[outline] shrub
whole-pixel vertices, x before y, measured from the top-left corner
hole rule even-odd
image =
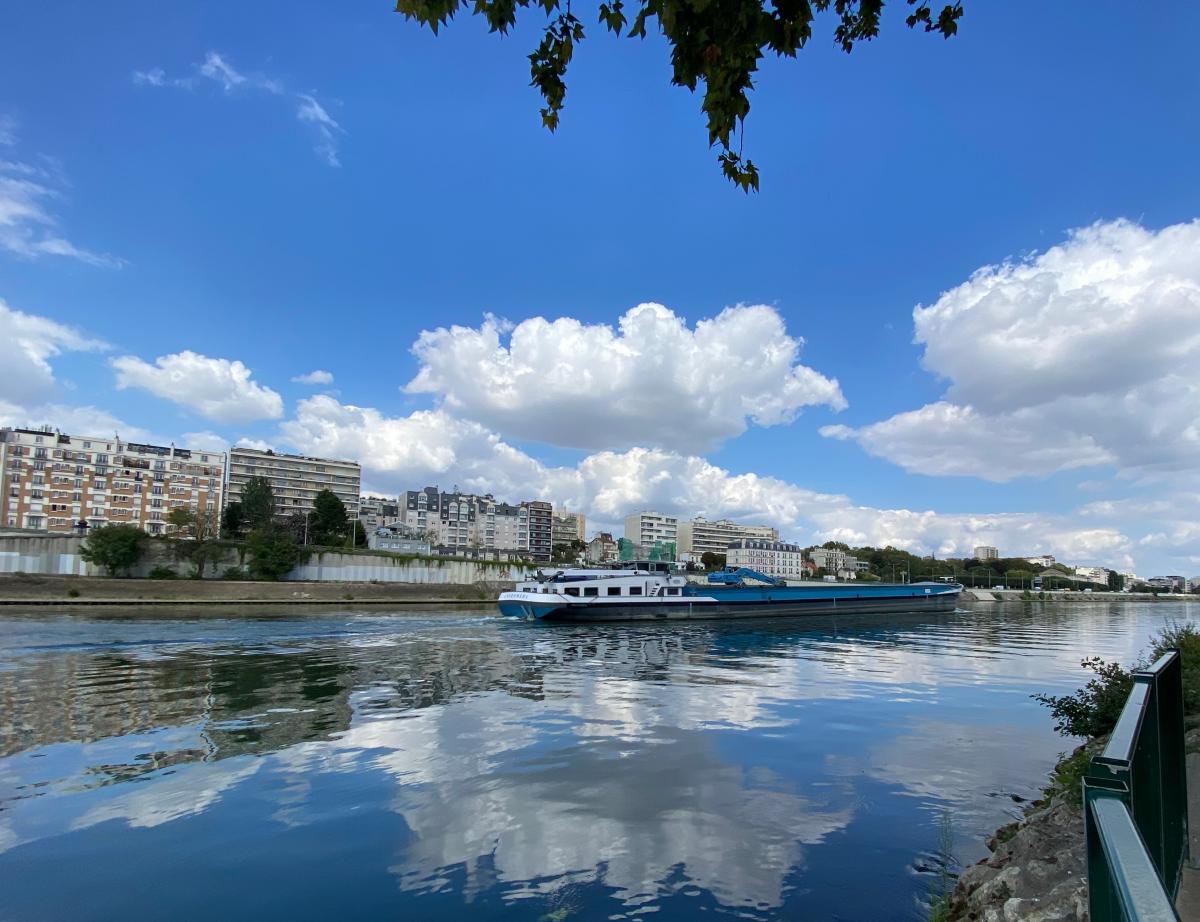
[[[277,580],[297,566],[301,557],[300,551],[294,539],[288,533],[271,526],[252,530],[247,539],[247,548],[250,556],[249,571],[253,578],[265,580]]]
[[[77,598],[81,595],[77,589],[72,588],[67,591],[67,596],[70,598]]]
[[[228,567],[223,573],[221,578],[225,580],[238,581],[246,580],[248,578],[245,570],[239,567]]]
[[[147,578],[152,579],[177,579],[177,573],[171,568],[160,565],[151,569],[148,574]]]
[[[1095,673],[1095,677],[1074,694],[1065,696],[1033,695],[1035,699],[1050,708],[1058,732],[1066,736],[1093,737],[1109,733],[1115,726],[1133,685],[1132,674],[1117,663],[1109,663],[1096,657],[1083,660],[1082,665]],[[1161,630],[1144,657],[1144,663],[1151,663],[1169,649],[1179,649],[1181,657],[1184,707],[1186,713],[1200,712],[1200,628],[1190,623],[1172,623]],[[1133,671],[1146,667],[1135,663]]]
[[[1033,695],[1036,700],[1050,708],[1055,724],[1056,731],[1065,736],[1092,737],[1108,733],[1113,729],[1132,687],[1132,675],[1117,663],[1106,662],[1098,657],[1083,659],[1081,665],[1095,673],[1095,677],[1074,694],[1065,696]]]

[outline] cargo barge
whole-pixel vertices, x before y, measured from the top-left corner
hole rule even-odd
[[[813,582],[794,585],[744,568],[711,574],[707,584],[694,583],[665,565],[639,564],[617,569],[569,568],[539,572],[537,578],[519,583],[514,591],[502,593],[498,600],[502,615],[568,622],[607,621],[674,620],[783,617],[847,614],[954,612],[963,587],[959,583],[927,582],[891,584],[863,582],[836,583]]]

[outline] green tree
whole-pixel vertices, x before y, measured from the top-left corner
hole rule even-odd
[[[169,511],[165,522],[174,529],[177,536],[191,536],[195,528],[197,515],[195,510],[188,506],[176,506]]]
[[[361,520],[355,519],[353,523],[354,543],[354,547],[367,547],[369,542],[366,532]]]
[[[310,539],[313,544],[322,545],[333,545],[343,543],[348,533],[348,523],[346,509],[341,500],[330,489],[323,489],[314,497],[313,510],[310,522]]]
[[[245,524],[244,512],[241,502],[234,501],[227,504],[221,515],[221,531],[226,537],[233,538],[240,534]]]
[[[248,479],[241,492],[241,508],[245,527],[259,530],[273,523],[275,505],[272,487],[268,478],[255,476]]]
[[[174,542],[176,559],[189,561],[193,567],[190,577],[194,579],[203,578],[204,571],[210,559],[218,548],[218,517],[214,508],[194,509],[183,507],[176,507],[167,518],[170,523],[173,516],[179,524],[185,521],[185,516],[175,514],[186,511],[188,525],[178,526],[186,530],[188,540]]]
[[[276,581],[295,567],[300,561],[300,550],[296,542],[288,532],[280,527],[269,525],[250,531],[246,542],[249,559],[248,569],[252,579]]]
[[[703,111],[707,119],[709,145],[719,147],[718,162],[725,176],[744,191],[760,188],[756,164],[743,156],[739,132],[750,109],[749,95],[760,60],[767,54],[793,58],[812,36],[814,17],[833,8],[835,26],[832,38],[848,54],[857,43],[873,39],[879,33],[884,0],[809,0],[802,2],[751,0],[711,2],[684,0],[598,0],[598,22],[616,35],[644,38],[653,19],[670,48],[673,84],[694,91],[704,83]],[[538,47],[529,55],[531,80],[546,104],[540,111],[543,125],[552,132],[557,129],[567,90],[565,76],[577,45],[585,36],[584,24],[568,0],[397,0],[396,11],[436,32],[462,8],[484,17],[491,31],[506,34],[515,25],[518,9],[541,9],[549,19]],[[961,2],[948,3],[935,11],[930,0],[908,0],[907,25],[948,38],[956,34],[963,9]]]
[[[721,570],[726,566],[727,557],[723,554],[719,554],[711,551],[706,551],[701,556],[701,562],[705,569],[710,571]]]
[[[136,526],[124,524],[115,524],[93,529],[88,535],[80,551],[82,558],[88,562],[104,568],[111,577],[122,573],[127,575],[139,562],[144,552],[148,535]]]
[[[1123,591],[1126,578],[1121,574],[1115,571],[1109,570],[1107,580],[1107,588],[1112,591]]]

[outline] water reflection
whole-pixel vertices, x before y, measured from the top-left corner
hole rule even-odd
[[[1009,606],[879,626],[856,621],[723,625],[551,627],[475,617],[393,618],[366,614],[238,621],[118,621],[31,617],[0,622],[0,918],[108,917],[134,912],[181,917],[253,915],[243,893],[286,871],[272,855],[287,855],[287,885],[272,892],[270,912],[312,919],[329,914],[339,892],[358,893],[353,916],[456,917],[466,902],[494,917],[613,918],[650,911],[686,919],[702,908],[768,917],[916,918],[923,885],[911,866],[934,843],[936,813],[952,808],[964,858],[975,857],[979,837],[1016,809],[1008,794],[1031,796],[1062,747],[1028,694],[1078,685],[1078,659],[1092,653],[1129,660],[1163,621],[1189,615],[1182,606]],[[188,901],[199,874],[223,897],[220,914]],[[867,860],[872,863],[872,888],[845,872]],[[88,872],[65,870],[75,854],[88,855]],[[152,874],[153,893],[131,883]]]

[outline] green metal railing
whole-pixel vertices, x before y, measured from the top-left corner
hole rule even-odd
[[[1083,782],[1089,887],[1090,918],[1095,922],[1173,922],[1178,919],[1173,906],[1188,853],[1188,833],[1181,660],[1178,650],[1168,651],[1147,670],[1133,673],[1134,685],[1104,752],[1092,759]]]

